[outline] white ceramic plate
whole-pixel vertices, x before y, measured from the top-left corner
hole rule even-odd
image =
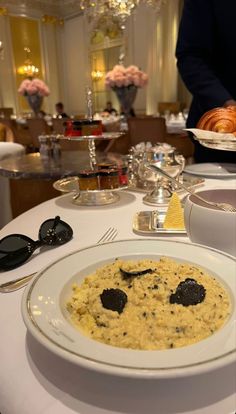
[[[192,175],[205,177],[214,178],[232,178],[236,177],[236,164],[218,163],[201,163],[199,164],[195,164],[189,165],[185,167],[184,172]]]
[[[231,133],[220,133],[212,131],[204,130],[193,128],[186,128],[185,130],[193,133],[193,138],[198,141],[204,146],[208,148],[219,150],[228,151],[236,151],[236,137]]]
[[[235,260],[231,257],[216,250],[193,244],[167,240],[136,239],[132,240],[124,240],[88,247],[70,254],[49,265],[36,276],[24,292],[22,303],[22,312],[25,323],[29,331],[42,345],[63,358],[84,367],[110,374],[139,378],[173,378],[193,375],[213,370],[231,363],[235,360],[236,346],[235,340],[236,330],[236,311],[235,307],[236,293]],[[229,291],[232,299],[232,313],[225,326],[210,337],[192,345],[181,348],[161,351],[143,351],[118,348],[100,343],[85,336],[71,325],[65,306],[66,301],[71,295],[71,286],[75,281],[79,282],[92,271],[118,257],[129,259],[153,258],[158,260],[161,255],[169,256],[181,261],[190,262],[205,268],[219,279]]]

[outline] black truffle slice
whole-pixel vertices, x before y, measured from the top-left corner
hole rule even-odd
[[[169,302],[172,304],[176,303],[177,304],[182,304],[183,306],[196,305],[199,303],[203,302],[203,301],[205,297],[206,291],[203,285],[198,284],[194,279],[188,278],[184,281],[180,282],[178,286],[177,287],[176,292],[170,295]]]
[[[112,289],[104,289],[101,295],[100,296],[103,307],[110,310],[115,311],[117,311],[119,314],[122,313],[125,306],[127,302],[127,296],[125,292],[119,289],[115,289],[111,288]]]
[[[120,267],[120,271],[124,279],[128,279],[127,278],[140,276],[150,273],[154,272],[153,271],[152,269],[147,269],[139,271],[127,271],[121,268]]]

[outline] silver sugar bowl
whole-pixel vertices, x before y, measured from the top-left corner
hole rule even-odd
[[[145,151],[141,154],[138,154],[138,157],[135,157],[135,167],[137,171],[139,178],[144,182],[151,184],[152,188],[150,192],[149,192],[144,196],[143,200],[145,204],[154,205],[164,205],[168,203],[173,193],[174,189],[171,182],[160,174],[149,168],[149,164],[156,164],[160,168],[167,172],[171,176],[174,178],[179,179],[181,173],[184,167],[184,158],[181,156],[175,156],[175,149],[171,148],[170,150],[162,151]]]

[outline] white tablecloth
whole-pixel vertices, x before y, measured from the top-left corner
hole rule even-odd
[[[10,193],[9,182],[8,178],[0,176],[0,228],[7,224],[12,218],[11,206],[10,201]],[[0,161],[9,157],[16,156],[20,156],[24,154],[25,150],[23,146],[17,143],[0,142]]]
[[[232,365],[211,373],[186,379],[141,382],[136,380],[114,378],[104,375],[87,371],[61,359],[43,347],[27,332],[22,319],[20,310],[22,290],[7,294],[0,294],[0,325],[1,331],[0,352],[1,358],[0,381],[0,413],[6,414],[154,414],[235,414],[236,367]],[[65,245],[37,255],[30,261],[18,269],[0,275],[0,283],[40,269],[49,262],[69,252],[97,242],[108,227],[113,226],[118,228],[118,239],[141,238],[132,232],[132,220],[136,211],[154,209],[142,203],[143,194],[138,193],[122,192],[120,201],[112,205],[101,207],[79,207],[71,204],[71,195],[66,195],[46,202],[21,215],[7,225],[0,233],[0,238],[11,233],[23,233],[36,240],[40,224],[46,219],[58,215],[72,226],[74,233],[73,240]],[[232,188],[236,183],[232,180],[207,180],[206,188]],[[175,239],[189,241],[188,237],[182,236]]]
[[[170,134],[179,134],[183,133],[185,128],[186,128],[186,122],[183,118],[183,120],[166,120],[166,124],[167,132]]]

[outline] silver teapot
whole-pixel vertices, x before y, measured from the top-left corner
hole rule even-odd
[[[151,192],[146,195],[143,200],[147,204],[167,204],[174,190],[171,182],[150,168],[149,169],[150,164],[156,164],[157,166],[165,171],[174,178],[179,179],[181,173],[184,167],[184,156],[175,154],[175,148],[172,148],[165,151],[160,151],[157,146],[156,150],[151,150],[133,153],[133,179],[139,179],[143,184],[143,188],[151,188]]]
[[[154,182],[158,181],[161,175],[148,168],[150,164],[156,164],[160,168],[166,171],[170,175],[175,178],[178,176],[182,168],[180,163],[176,160],[175,155],[175,151],[174,149],[167,152],[144,152],[142,160],[139,164],[138,173],[141,179]]]

